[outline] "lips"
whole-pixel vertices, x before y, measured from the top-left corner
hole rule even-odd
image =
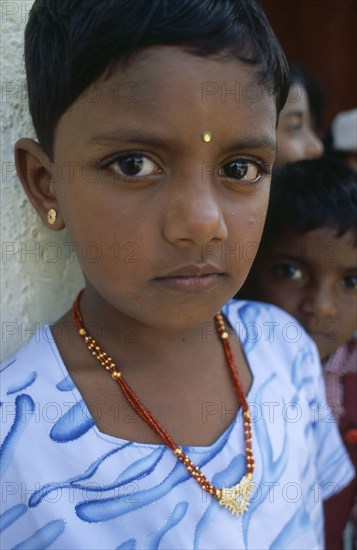
[[[225,273],[221,271],[217,267],[210,264],[191,264],[173,270],[162,276],[155,278],[155,281],[161,285],[175,290],[192,291],[208,290],[213,288],[220,282],[222,278],[226,277]]]
[[[192,277],[205,275],[218,274],[223,274],[216,266],[209,264],[191,264],[179,268],[172,271],[162,276],[158,277],[158,279],[166,278],[179,277]]]

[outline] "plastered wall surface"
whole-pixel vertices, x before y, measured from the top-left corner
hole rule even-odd
[[[32,0],[10,1],[2,0],[0,4],[1,14],[1,113],[2,126],[1,138],[1,360],[5,360],[28,341],[32,336],[34,331],[44,324],[53,322],[68,310],[79,288],[83,287],[83,279],[66,230],[59,232],[49,231],[42,223],[30,204],[16,175],[13,155],[14,143],[21,137],[35,137],[28,111],[23,54],[23,34]]]

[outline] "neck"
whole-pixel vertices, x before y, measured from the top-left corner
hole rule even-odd
[[[237,397],[227,363],[223,345],[215,326],[211,324],[212,332],[204,339],[201,332],[191,327],[184,342],[174,336],[168,346],[163,335],[171,331],[160,331],[153,343],[149,338],[145,349],[152,350],[152,354],[142,353],[141,341],[147,341],[143,338],[131,343],[115,340],[90,313],[84,313],[81,300],[80,309],[83,316],[83,326],[87,333],[95,339],[103,352],[110,356],[115,364],[115,370],[121,371],[125,379],[149,407],[159,407],[157,414],[172,435],[184,445],[207,445],[212,443],[230,423],[231,419],[230,413],[222,419],[220,414],[214,414],[209,421],[202,424],[202,416],[206,403],[217,403],[218,396],[226,411],[237,411]],[[99,429],[104,432],[121,438],[150,443],[158,443],[155,435],[144,423],[132,424],[111,422],[112,415],[110,404],[117,403],[120,410],[120,418],[127,418],[127,406],[110,375],[92,354],[78,329],[71,320],[70,312],[54,326],[55,340],[65,365],[86,403],[97,403],[103,411],[99,424]],[[244,392],[248,392],[252,379],[238,340],[233,331],[231,331],[230,344],[243,386]],[[192,419],[198,419],[196,425],[192,424]]]
[[[150,324],[145,323],[113,308],[109,303],[97,296],[94,301],[90,289],[84,291],[80,300],[80,309],[84,325],[95,339],[112,353],[120,349],[120,353],[131,358],[146,361],[151,360],[156,363],[161,359],[163,354],[169,357],[179,353],[183,354],[199,344],[205,344],[202,349],[207,349],[217,344],[217,334],[213,317],[205,319],[202,323],[186,323],[179,327],[170,326],[169,322],[163,326],[157,323],[155,318],[150,319]],[[168,311],[166,316],[168,320],[175,316],[175,312]]]
[[[149,326],[116,310],[107,302],[101,298],[96,297],[95,301],[91,299],[91,292],[85,290],[80,299],[80,311],[84,328],[113,359],[127,368],[140,370],[149,368],[158,371],[162,369],[169,370],[181,369],[186,367],[192,369],[194,364],[199,368],[223,356],[213,317],[201,324],[194,324],[175,329],[155,325],[155,318]],[[80,341],[77,346],[81,354],[88,360],[88,352]],[[70,317],[66,316],[62,321],[62,326],[68,323]],[[194,356],[195,361],[191,361]]]

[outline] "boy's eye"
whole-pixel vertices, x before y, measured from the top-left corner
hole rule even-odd
[[[119,157],[111,161],[106,166],[111,168],[117,174],[122,177],[129,178],[135,178],[148,176],[160,171],[155,163],[151,160],[143,155],[139,154],[127,154]]]
[[[357,275],[352,275],[344,278],[343,283],[344,281],[344,286],[348,289],[353,290],[357,290]]]
[[[263,174],[268,173],[263,167],[256,164],[250,161],[244,160],[236,160],[225,164],[219,169],[218,174],[224,177],[250,183],[255,183],[260,180]]]
[[[298,281],[296,280],[302,280],[304,276],[303,271],[297,267],[293,265],[289,264],[283,264],[276,266],[275,271],[277,274],[286,279]]]

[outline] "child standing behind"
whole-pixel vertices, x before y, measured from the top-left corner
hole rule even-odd
[[[327,399],[335,419],[339,424],[341,435],[355,465],[357,464],[357,343],[354,338],[357,322],[356,304],[357,300],[357,176],[354,171],[332,160],[320,159],[302,161],[281,169],[273,178],[271,196],[263,239],[252,270],[241,296],[272,303],[284,309],[297,319],[317,344],[323,365]],[[342,531],[350,514],[356,493],[356,480],[347,489],[332,499],[330,505],[334,501],[332,521],[326,521],[326,538],[327,548],[342,548]]]

